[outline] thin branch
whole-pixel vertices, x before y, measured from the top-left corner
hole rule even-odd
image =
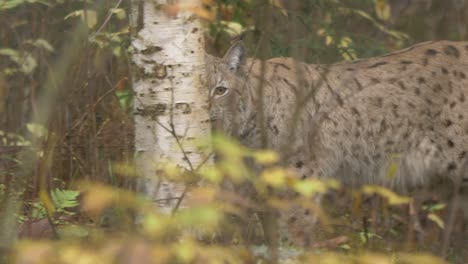
[[[110,19],[114,13],[111,11],[119,7],[122,1],[123,0],[119,0],[117,4],[110,10],[109,10],[108,14],[106,18],[102,24],[99,28],[95,33],[93,33],[91,37],[93,37],[97,35],[107,24],[110,20]]]

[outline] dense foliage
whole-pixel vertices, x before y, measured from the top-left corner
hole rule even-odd
[[[129,23],[129,1],[113,0],[0,0],[0,70],[0,253],[2,260],[21,263],[205,263],[268,263],[277,258],[290,261],[298,256],[305,263],[444,263],[436,257],[445,246],[447,260],[462,264],[468,257],[462,223],[454,223],[455,234],[447,246],[437,239],[444,234],[447,201],[432,201],[419,210],[424,223],[424,237],[415,231],[406,212],[410,199],[376,186],[366,186],[359,190],[348,190],[336,182],[298,181],[279,162],[276,154],[267,150],[257,151],[246,149],[230,139],[215,135],[211,141],[220,157],[216,167],[188,176],[169,163],[165,171],[175,180],[189,183],[202,178],[207,186],[191,188],[190,208],[167,215],[158,214],[144,198],[133,192],[136,174],[132,165],[133,147],[130,28]],[[468,1],[332,0],[291,1],[285,0],[204,0],[205,11],[197,13],[206,23],[207,51],[220,56],[242,32],[251,56],[263,58],[290,56],[311,63],[331,63],[379,55],[428,39],[463,39],[466,35],[464,11],[468,9]],[[316,241],[311,249],[292,248],[276,240],[279,234],[259,220],[264,216],[288,204],[277,194],[285,188],[300,193],[298,201],[309,205],[320,217]],[[257,197],[246,197],[225,186],[226,180],[237,186],[248,184],[256,190]],[[311,203],[309,198],[318,193],[329,193],[322,209]],[[251,161],[261,164],[264,170],[255,172],[246,164]]]

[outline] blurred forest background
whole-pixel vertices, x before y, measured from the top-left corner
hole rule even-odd
[[[133,156],[134,132],[132,116],[131,58],[129,16],[129,0],[0,0],[0,152],[0,255],[2,260],[23,263],[75,263],[86,257],[86,263],[113,263],[118,259],[123,263],[268,263],[263,258],[244,250],[241,243],[205,239],[205,244],[185,237],[181,242],[175,236],[203,219],[208,225],[213,219],[207,211],[196,211],[193,218],[185,215],[174,226],[151,217],[144,231],[134,229],[132,218],[143,202],[132,196],[136,177],[130,177]],[[206,26],[206,51],[219,57],[242,32],[251,56],[262,58],[282,56],[294,57],[309,63],[333,63],[381,55],[420,42],[430,40],[465,40],[468,33],[468,0],[205,0],[205,12],[201,16]],[[433,257],[411,255],[403,262],[392,256],[393,249],[402,250],[408,247],[393,247],[413,239],[402,233],[390,237],[365,231],[356,231],[357,242],[349,241],[333,248],[338,255],[325,255],[326,249],[317,249],[333,263],[443,263]],[[462,236],[452,241],[447,259],[455,264],[468,262],[467,239]],[[443,206],[435,206],[425,212],[432,217],[430,229],[437,229],[432,240],[438,241],[442,218]],[[425,244],[423,248],[436,254],[439,244]],[[50,242],[27,242],[31,238],[55,239]],[[349,252],[357,253],[363,258],[341,258]],[[108,210],[110,203],[119,204],[124,208]],[[15,243],[16,232],[25,243]],[[367,251],[381,252],[367,255],[360,254]],[[377,243],[366,243],[373,238]],[[105,239],[115,235],[113,240]]]

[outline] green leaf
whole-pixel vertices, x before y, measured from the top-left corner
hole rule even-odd
[[[83,22],[85,22],[90,29],[94,27],[97,23],[97,12],[93,10],[77,10],[70,13],[64,17],[64,20],[75,17],[80,17]]]
[[[38,138],[47,136],[48,132],[47,127],[46,129],[43,125],[35,123],[27,123],[26,126],[27,129],[33,136]]]
[[[83,238],[88,237],[89,233],[88,229],[85,228],[81,226],[75,225],[65,225],[67,226],[57,228],[57,231],[61,238],[65,237],[66,238]]]
[[[125,9],[121,8],[114,8],[110,10],[111,13],[116,15],[116,17],[120,20],[122,20],[126,18],[126,13]]]
[[[43,0],[0,0],[0,10],[8,9],[12,9],[24,4],[29,3],[37,3],[42,4],[48,6],[52,6],[50,2],[49,4],[49,1]]]
[[[54,49],[50,43],[47,40],[43,39],[36,39],[34,40],[28,40],[24,42],[32,45],[38,48],[40,48],[53,53]]]
[[[35,58],[29,53],[26,53],[23,58],[22,62],[18,64],[20,64],[21,71],[25,73],[31,73],[37,66],[37,62]]]
[[[45,217],[46,216],[46,212],[45,208],[42,204],[41,202],[34,202],[30,204],[32,208],[31,217],[33,219],[41,219]]]
[[[122,50],[120,46],[116,46],[112,48],[112,50],[113,54],[117,57],[120,57],[121,55]]]
[[[2,48],[4,49],[0,49],[0,55],[8,56],[9,58],[19,66],[20,71],[24,72],[25,73],[31,73],[37,66],[37,62],[33,57],[31,54],[26,52],[22,55],[18,52],[15,50],[7,48]]]
[[[345,250],[351,250],[351,246],[348,244],[342,244],[344,245],[340,245],[339,248]]]
[[[15,50],[7,48],[4,48],[0,49],[0,55],[9,56],[10,58],[11,59],[16,62],[17,61],[19,61],[20,55],[18,54],[20,53]]]
[[[361,242],[363,243],[367,243],[366,238],[370,239],[369,240],[373,238],[383,239],[382,237],[374,233],[370,232],[360,232],[359,234]]]
[[[66,20],[73,17],[77,17],[81,15],[80,14],[84,11],[82,10],[78,10],[74,11],[70,13],[64,17],[64,20]]]
[[[56,189],[51,192],[52,199],[58,210],[62,210],[66,208],[71,208],[75,207],[79,205],[78,198],[78,197],[80,193],[79,191],[71,190],[64,190]]]
[[[435,204],[431,204],[423,206],[423,209],[429,212],[433,212],[441,210],[445,208],[446,206],[446,204],[442,203],[437,203]]]
[[[0,10],[3,9],[9,9],[14,8],[22,4],[24,4],[24,0],[2,0],[4,1],[0,1]]]

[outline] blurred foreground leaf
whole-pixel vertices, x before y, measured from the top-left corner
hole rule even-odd
[[[384,187],[372,185],[366,185],[362,187],[363,194],[364,193],[370,195],[375,194],[379,195],[387,199],[389,204],[392,205],[397,205],[406,204],[410,202],[410,198],[409,197],[401,196],[390,190]]]

